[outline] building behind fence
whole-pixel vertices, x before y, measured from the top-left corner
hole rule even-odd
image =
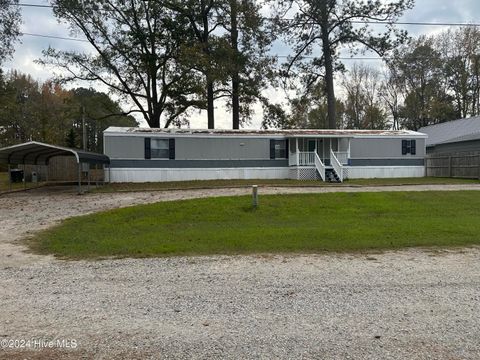
[[[435,177],[448,177],[465,178],[480,179],[480,152],[461,153],[432,154],[427,156],[425,162],[426,172],[426,176]]]

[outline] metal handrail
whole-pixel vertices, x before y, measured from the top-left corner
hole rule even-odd
[[[320,175],[321,178],[325,183],[326,179],[326,167],[321,160],[317,153],[315,153],[315,166]]]
[[[343,167],[342,165],[337,158],[334,152],[331,149],[331,163],[333,167],[339,178],[340,182],[343,182]]]

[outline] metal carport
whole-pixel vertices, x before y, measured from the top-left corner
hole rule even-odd
[[[81,194],[81,163],[106,165],[110,164],[110,158],[106,155],[75,149],[33,141],[25,143],[11,146],[0,149],[0,163],[4,163],[9,165],[14,164],[27,165],[48,165],[50,159],[56,156],[74,156],[78,165],[78,189]]]

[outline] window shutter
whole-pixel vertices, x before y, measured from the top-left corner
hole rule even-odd
[[[151,139],[149,138],[144,138],[144,151],[145,159],[151,159]]]
[[[286,139],[285,142],[285,152],[286,154],[285,156],[288,160],[289,156],[290,149],[289,146],[289,139]]]
[[[175,140],[176,139],[173,138],[169,139],[169,159],[175,159]]]
[[[275,159],[275,140],[271,139],[270,142],[270,159]]]
[[[411,140],[410,143],[410,152],[412,155],[416,155],[416,140]]]
[[[408,148],[407,141],[408,140],[402,140],[402,155],[406,155],[408,153],[407,146]]]

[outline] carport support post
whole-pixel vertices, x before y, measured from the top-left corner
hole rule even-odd
[[[99,172],[99,164],[95,164],[96,176],[95,180],[96,182],[96,188],[100,187],[99,186],[99,180],[98,176]]]
[[[13,190],[12,189],[12,185],[11,172],[11,166],[12,165],[8,164],[8,175],[9,187],[9,191]]]
[[[81,183],[81,162],[79,162],[78,165],[78,194],[80,195],[82,194]]]
[[[89,193],[90,189],[90,163],[88,164],[87,179],[87,190]]]

